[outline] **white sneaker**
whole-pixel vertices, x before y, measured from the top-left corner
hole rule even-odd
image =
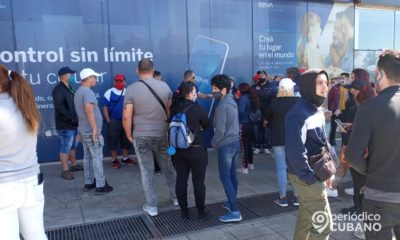
[[[248,168],[240,167],[242,168],[238,168],[237,171],[238,172],[244,174],[248,174],[249,173]]]
[[[344,189],[345,194],[352,196],[354,195],[354,188],[348,188]]]
[[[334,198],[338,197],[338,193],[337,189],[334,189],[326,188],[328,198],[329,197],[336,197]]]
[[[174,207],[175,206],[179,206],[179,205],[178,201],[176,197],[173,197],[172,199]]]
[[[255,169],[254,164],[248,164],[248,169],[253,170]]]
[[[255,148],[253,151],[253,155],[254,154],[258,155],[260,153],[260,149],[259,148]]]
[[[146,213],[153,217],[153,216],[157,216],[158,214],[158,209],[155,207],[148,207],[144,205],[142,208]]]
[[[267,154],[271,154],[271,153],[268,149],[264,149],[264,153]]]
[[[363,230],[361,229],[357,229],[353,231],[353,235],[358,238],[361,239],[365,239],[365,234]]]

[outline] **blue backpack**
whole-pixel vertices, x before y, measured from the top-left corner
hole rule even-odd
[[[181,112],[177,113],[172,116],[171,121],[169,125],[169,139],[170,145],[177,149],[185,149],[189,148],[192,144],[194,140],[196,133],[192,133],[187,123],[186,111],[194,104],[192,104],[187,107]]]

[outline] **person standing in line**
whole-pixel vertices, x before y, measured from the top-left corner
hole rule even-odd
[[[240,133],[240,142],[242,161],[242,166],[238,170],[240,173],[247,174],[249,173],[249,169],[252,170],[254,169],[253,156],[252,146],[253,132],[253,123],[250,118],[251,112],[256,112],[259,108],[259,103],[258,96],[254,89],[247,83],[242,83],[238,85],[240,96],[237,102],[239,115]]]
[[[324,128],[325,122],[325,115],[321,106],[324,102],[328,93],[328,74],[324,71],[320,69],[311,69],[300,75],[300,89],[301,99],[290,109],[285,118],[285,144],[286,162],[288,169],[289,180],[297,188],[299,196],[299,210],[294,237],[297,240],[320,239],[328,239],[332,229],[332,220],[330,208],[325,187],[331,185],[333,177],[325,182],[320,182],[307,160],[311,157],[321,153],[321,149],[325,144],[329,144],[327,138]],[[316,213],[324,217],[325,229],[316,229],[314,219]]]
[[[279,81],[279,89],[277,94],[277,98],[273,99],[267,109],[264,117],[265,123],[270,125],[271,135],[271,144],[275,162],[277,179],[279,190],[279,199],[274,200],[274,202],[282,207],[290,206],[287,197],[287,187],[288,183],[287,178],[287,172],[285,148],[285,116],[292,107],[292,106],[298,102],[299,98],[294,96],[294,87],[296,84],[289,78],[285,78]],[[294,196],[293,200],[293,205],[298,206],[299,204],[297,198],[298,193],[296,189],[293,185]]]
[[[134,165],[137,163],[135,161],[129,158],[129,151],[132,146],[128,139],[126,137],[122,124],[122,119],[123,103],[126,90],[125,87],[126,81],[125,76],[121,74],[117,74],[114,78],[114,87],[106,91],[102,100],[103,106],[103,115],[107,124],[108,138],[108,146],[111,151],[112,165],[113,168],[117,169],[121,168],[121,164]],[[122,149],[123,155],[120,163],[117,158],[117,150],[119,143]]]
[[[217,92],[221,94],[220,100],[216,108],[213,122],[214,124],[214,136],[211,141],[212,147],[218,150],[218,157],[219,173],[221,181],[228,199],[222,206],[230,212],[218,218],[221,222],[238,222],[242,220],[242,217],[237,204],[237,197],[238,181],[236,171],[236,164],[240,150],[239,119],[238,108],[236,103],[229,91],[231,87],[229,76],[222,74],[213,77],[211,81],[212,86],[212,90],[215,94]]]
[[[190,218],[189,213],[187,199],[187,183],[190,173],[192,173],[192,178],[195,201],[195,205],[198,211],[198,218],[202,220],[207,219],[210,215],[205,206],[206,187],[204,183],[205,179],[206,170],[208,162],[208,155],[203,140],[203,136],[202,132],[210,125],[207,114],[204,108],[196,104],[197,92],[193,83],[189,82],[183,82],[179,88],[179,96],[172,108],[172,116],[180,113],[185,112],[187,124],[192,134],[194,134],[194,139],[189,148],[183,149],[177,148],[174,156],[177,175],[176,182],[176,193],[181,211],[181,218],[186,219]]]
[[[33,91],[28,81],[24,79],[22,75],[14,71],[7,70],[4,66],[0,64],[0,179],[0,227],[1,239],[20,239],[20,233],[25,240],[47,240],[43,222],[44,199],[43,188],[43,176],[40,171],[36,149],[37,145],[37,136],[40,123],[40,114],[36,107]]]
[[[75,110],[74,97],[75,92],[71,85],[75,80],[75,72],[68,67],[62,67],[58,72],[60,82],[55,86],[52,92],[52,95],[55,112],[55,121],[57,132],[60,138],[61,146],[59,156],[62,169],[61,177],[67,180],[73,180],[75,176],[70,172],[77,171],[82,171],[83,167],[77,163],[76,156],[76,150],[75,150],[77,138],[77,134],[78,118]],[[71,160],[71,167],[68,167],[68,160]]]
[[[172,163],[167,155],[167,149],[168,145],[167,134],[168,127],[167,122],[172,99],[172,92],[166,83],[153,78],[154,68],[153,62],[146,58],[139,61],[137,70],[140,80],[130,85],[127,89],[124,101],[123,120],[123,124],[126,136],[133,143],[137,157],[140,169],[143,188],[145,195],[145,203],[142,208],[145,212],[151,216],[158,216],[158,201],[155,186],[153,158],[155,158],[161,169],[166,181],[173,204],[177,207],[178,203],[175,192],[175,174]]]
[[[98,106],[98,102],[94,92],[90,89],[96,86],[97,78],[102,75],[89,68],[86,68],[80,71],[81,84],[74,97],[74,101],[79,121],[78,132],[81,137],[84,151],[83,164],[84,162],[84,174],[85,180],[84,191],[89,191],[95,189],[95,195],[101,195],[113,191],[113,187],[106,182],[103,172],[103,152],[104,140],[101,132],[103,120]]]
[[[371,224],[376,223],[380,226],[380,230],[372,229],[366,229],[365,236],[366,240],[375,239],[385,240],[392,239],[392,229],[397,240],[400,239],[400,175],[398,174],[400,154],[399,142],[400,130],[400,51],[396,50],[385,50],[380,54],[376,70],[376,78],[377,88],[379,95],[373,99],[369,100],[358,106],[356,115],[352,127],[352,131],[347,149],[346,156],[347,160],[355,170],[361,174],[366,175],[366,181],[364,189],[364,199],[362,203],[362,211],[368,215],[379,216],[379,219],[368,219],[364,222]],[[365,149],[368,149],[368,155],[365,154]]]

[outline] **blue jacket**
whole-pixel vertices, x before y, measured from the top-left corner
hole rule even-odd
[[[324,130],[325,120],[324,114],[321,108],[317,108],[311,103],[302,98],[288,111],[285,120],[285,128],[286,164],[287,162],[288,173],[296,175],[298,177],[307,184],[312,184],[318,181],[313,171],[308,163],[308,157],[319,154],[324,144],[326,137]]]
[[[249,116],[252,109],[252,105],[250,101],[250,97],[248,93],[241,95],[237,102],[239,115],[239,123],[242,124],[251,123],[250,118]]]

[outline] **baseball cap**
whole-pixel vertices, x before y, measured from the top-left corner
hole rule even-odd
[[[83,80],[91,76],[95,76],[98,77],[102,75],[103,74],[100,74],[94,71],[94,70],[90,68],[86,68],[81,70],[80,75],[81,80]]]
[[[344,87],[348,89],[352,88],[360,91],[366,91],[365,89],[368,85],[369,84],[365,81],[358,79],[357,79],[352,82],[352,83],[345,86]]]
[[[289,90],[293,88],[296,84],[297,83],[295,83],[289,78],[283,78],[283,79],[279,81],[279,88],[283,87],[285,90]]]
[[[117,74],[116,76],[115,74],[114,81],[121,80],[125,80],[125,76],[122,74]]]
[[[71,70],[69,67],[61,67],[63,68],[59,69],[58,74],[58,76],[62,76],[62,75],[70,73],[70,74],[74,74],[76,71]]]

